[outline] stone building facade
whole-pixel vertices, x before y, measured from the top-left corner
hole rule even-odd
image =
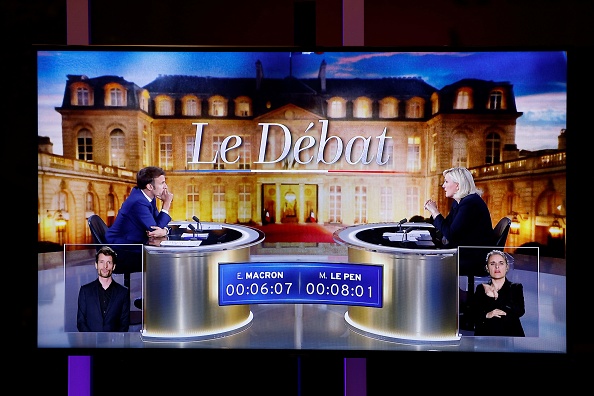
[[[89,77],[69,74],[61,107],[55,109],[62,115],[63,157],[52,154],[51,143],[40,137],[38,168],[38,240],[61,243],[91,243],[86,219],[96,212],[110,225],[135,182],[135,171],[150,164],[165,168],[170,189],[176,196],[170,213],[175,220],[189,220],[195,215],[204,221],[248,224],[306,222],[337,226],[394,221],[424,213],[423,202],[429,197],[437,199],[444,214],[450,205],[441,188],[443,170],[458,165],[471,169],[490,209],[494,225],[503,216],[515,217],[520,223],[519,233],[508,237],[508,246],[519,246],[530,241],[549,246],[548,228],[554,220],[560,221],[565,239],[566,132],[561,130],[559,149],[525,153],[515,147],[515,127],[518,116],[512,84],[467,78],[439,90],[416,78],[354,80],[326,78],[324,61],[317,79],[263,79],[262,64],[256,63],[255,78],[219,78],[192,76],[160,76],[143,88],[116,76]]]

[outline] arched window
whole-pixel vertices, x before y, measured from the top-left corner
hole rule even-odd
[[[124,132],[120,129],[114,129],[110,135],[110,165],[116,167],[125,168],[126,161],[125,148],[125,136]]]
[[[252,115],[252,106],[251,101],[248,97],[242,96],[235,99],[235,116],[240,117],[247,117]]]
[[[353,116],[356,118],[371,118],[372,114],[372,103],[370,99],[365,97],[358,97],[354,102]]]
[[[72,106],[89,106],[93,105],[93,92],[90,87],[86,83],[82,82],[76,82],[71,85],[70,88],[71,99],[70,100]]]
[[[439,96],[436,94],[438,93],[433,93],[431,97],[431,108],[432,114],[435,114],[439,112]]]
[[[422,118],[424,115],[423,111],[424,101],[422,98],[414,97],[409,100],[406,104],[406,117],[409,118]]]
[[[140,94],[140,109],[146,112],[150,111],[149,110],[149,102],[150,96],[148,91],[147,90],[143,90]]]
[[[156,107],[156,114],[160,116],[170,116],[174,114],[174,107],[173,100],[169,97],[164,95],[160,95],[155,99]]]
[[[221,96],[214,96],[209,99],[209,115],[219,117],[223,117],[227,115],[227,100]]]
[[[495,110],[504,109],[504,98],[503,91],[500,89],[495,89],[490,92],[489,96],[488,109]]]
[[[200,115],[200,108],[198,99],[194,96],[186,96],[182,101],[182,114],[185,116],[196,116]]]
[[[472,90],[467,87],[463,87],[457,91],[454,105],[454,109],[473,109],[473,103]]]
[[[105,106],[126,106],[127,104],[126,91],[120,84],[113,83],[105,85]]]
[[[394,118],[398,117],[398,102],[395,98],[391,97],[383,98],[379,103],[379,118]]]
[[[342,118],[346,116],[346,101],[341,98],[336,97],[328,100],[328,110],[327,108],[329,118]]]

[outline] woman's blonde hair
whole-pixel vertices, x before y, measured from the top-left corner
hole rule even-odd
[[[467,168],[461,167],[454,167],[443,171],[443,176],[449,175],[450,179],[458,184],[459,188],[457,192],[453,196],[453,198],[460,199],[470,194],[475,193],[482,197],[483,191],[477,188],[474,182],[473,177],[471,173]]]

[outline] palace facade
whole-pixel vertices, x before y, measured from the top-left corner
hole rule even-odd
[[[546,245],[562,243],[564,256],[566,184],[566,132],[561,130],[558,149],[529,152],[518,150],[515,143],[516,120],[523,115],[517,111],[512,83],[465,79],[438,89],[417,78],[349,79],[327,78],[323,60],[316,79],[266,79],[260,61],[255,64],[254,78],[222,78],[180,75],[161,75],[143,88],[118,76],[68,75],[62,104],[55,109],[62,115],[63,156],[54,155],[51,141],[40,136],[38,167],[38,241],[78,244],[92,242],[86,221],[91,214],[98,214],[110,225],[134,184],[137,169],[154,164],[167,170],[167,184],[175,196],[170,215],[176,220],[190,220],[194,215],[205,221],[247,224],[309,222],[339,226],[380,222],[392,222],[415,215],[424,216],[423,204],[428,197],[438,200],[441,211],[447,213],[450,204],[441,188],[443,170],[457,165],[470,168],[491,211],[493,224],[506,215],[517,220],[518,230],[508,238],[508,246],[518,246],[530,242]],[[549,228],[554,221],[563,229],[560,238],[551,239]]]

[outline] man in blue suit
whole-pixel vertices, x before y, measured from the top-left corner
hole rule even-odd
[[[106,233],[107,243],[130,244],[144,244],[152,237],[157,238],[166,236],[170,230],[166,227],[171,220],[169,212],[173,197],[173,193],[169,192],[165,179],[165,172],[162,168],[151,166],[139,170],[137,174],[137,184],[132,190],[129,196],[122,205],[113,224]],[[156,203],[157,198],[162,201],[162,207],[159,212]]]
[[[81,332],[127,332],[130,324],[130,300],[129,289],[119,284],[111,277],[115,267],[117,254],[108,246],[103,246],[96,252],[95,266],[99,278],[80,287],[78,298],[77,329]]]
[[[137,184],[122,205],[113,224],[108,229],[105,235],[107,242],[111,244],[127,244],[128,246],[115,246],[121,266],[120,270],[127,272],[142,272],[142,246],[132,244],[145,244],[152,238],[163,238],[170,232],[167,226],[171,219],[169,212],[173,198],[173,193],[169,192],[165,177],[165,172],[161,167],[149,166],[137,171]],[[142,309],[142,300],[137,298],[134,302],[135,307]],[[156,202],[158,198],[163,203],[159,212]]]

